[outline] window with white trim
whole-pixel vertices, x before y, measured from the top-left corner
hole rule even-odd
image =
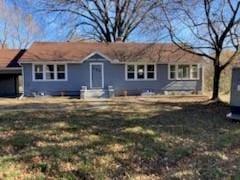
[[[156,78],[156,69],[155,64],[127,64],[126,67],[126,80],[155,80]]]
[[[190,80],[199,79],[199,69],[197,64],[190,65],[188,64],[179,64],[173,65],[173,64],[169,66],[169,79],[174,80]]]
[[[60,80],[64,80],[66,77],[65,69],[65,65],[59,65],[61,64],[57,65],[57,79]]]
[[[52,65],[46,65],[45,68],[46,80],[54,80],[55,78],[54,65],[50,64]]]
[[[199,77],[198,65],[192,65],[191,73],[191,77],[194,79],[198,79]]]
[[[147,79],[155,79],[155,65],[147,65]]]
[[[133,65],[127,65],[127,79],[135,79],[135,66]]]
[[[56,81],[59,80],[66,80],[66,65],[64,64],[34,64],[33,67],[34,72],[33,73],[33,79],[36,80]]]
[[[137,79],[145,79],[145,65],[137,65]]]
[[[190,79],[190,65],[178,65],[178,79]]]
[[[34,79],[37,80],[43,80],[43,65],[35,65],[34,68]]]
[[[176,79],[176,66],[174,65],[170,65],[169,72],[170,73],[169,78],[172,79]]]

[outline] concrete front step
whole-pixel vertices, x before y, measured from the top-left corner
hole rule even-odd
[[[84,98],[108,98],[108,90],[100,89],[89,89],[85,91],[84,92]]]
[[[97,98],[110,98],[114,97],[114,91],[113,87],[109,85],[107,89],[87,89],[87,86],[82,86],[80,92],[80,98],[82,99]]]

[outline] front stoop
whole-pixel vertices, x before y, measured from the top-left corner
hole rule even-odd
[[[97,98],[110,98],[114,97],[114,90],[111,85],[110,87],[109,85],[108,89],[87,89],[87,87],[86,86],[82,86],[81,90],[80,91],[80,98],[82,99]]]

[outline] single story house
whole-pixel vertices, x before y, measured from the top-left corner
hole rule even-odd
[[[232,80],[231,87],[230,104],[230,110],[231,112],[226,116],[233,119],[240,120],[240,64],[235,64],[232,70]]]
[[[81,96],[82,98],[91,97],[103,97],[117,95],[164,94],[172,94],[179,93],[202,94],[204,85],[203,72],[203,60],[201,57],[191,54],[179,49],[175,45],[171,44],[131,43],[111,43],[81,42],[35,42],[24,54],[20,59],[19,63],[22,67],[24,92],[24,96],[51,95],[60,95]]]
[[[19,66],[18,61],[21,57],[24,54],[25,50],[13,49],[1,49],[0,52],[0,96],[3,97],[7,97],[5,96],[12,97],[18,96],[19,92],[19,76],[20,76],[22,72],[22,68]]]

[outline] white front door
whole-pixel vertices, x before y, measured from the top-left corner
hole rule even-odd
[[[90,63],[90,88],[103,88],[104,86],[104,72],[103,63]]]

